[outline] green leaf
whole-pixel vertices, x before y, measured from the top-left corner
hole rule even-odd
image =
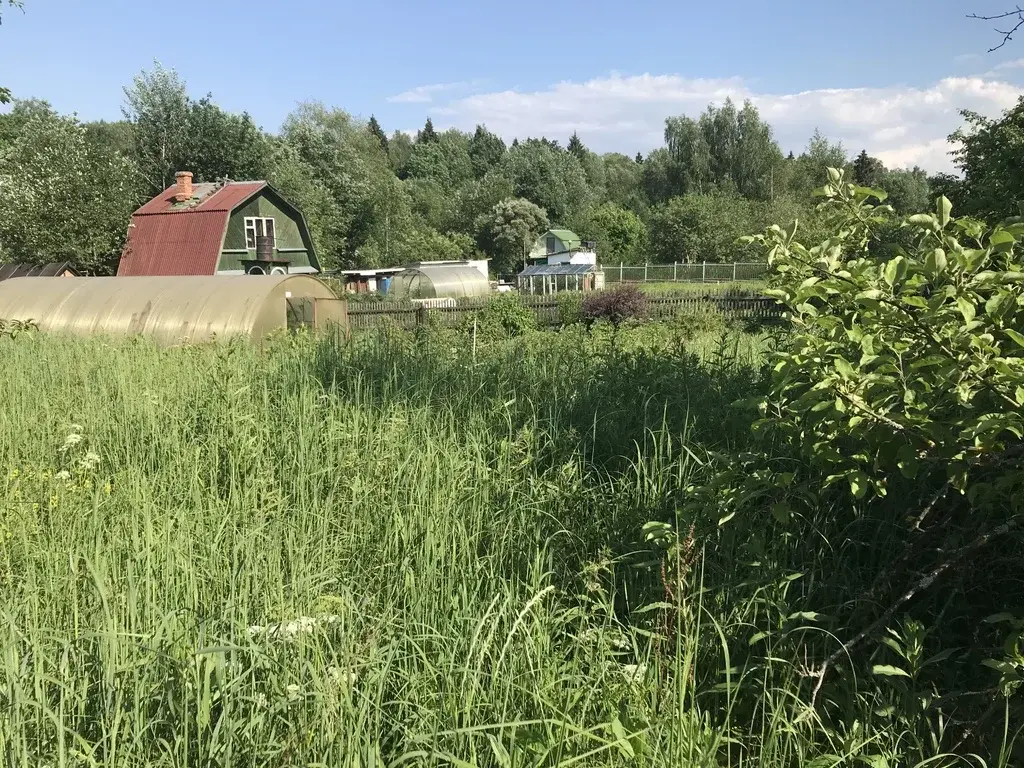
[[[815,622],[828,617],[817,612],[809,611],[801,611],[799,612],[794,612],[787,617],[787,620],[802,620]]]
[[[1012,329],[1005,329],[1004,332],[1018,345],[1024,349],[1024,335],[1019,332]]]
[[[785,524],[790,522],[792,512],[790,506],[784,502],[779,502],[772,506],[771,511],[774,518],[780,523]]]
[[[861,755],[856,758],[859,762],[861,762],[872,768],[889,768],[889,762],[886,757],[879,755]]]
[[[855,370],[850,362],[840,356],[834,361],[834,365],[837,371],[843,378],[848,380],[854,378],[855,374]]]
[[[927,254],[925,261],[925,269],[929,276],[936,277],[946,270],[947,262],[945,251],[941,248],[937,248]]]
[[[950,202],[945,196],[940,196],[936,202],[936,213],[940,226],[943,227],[947,226],[951,219],[952,204]]]
[[[902,256],[898,256],[890,261],[885,266],[883,274],[885,280],[888,285],[893,286],[905,277],[907,270],[907,262]]]
[[[966,298],[961,296],[956,299],[956,303],[965,321],[969,323],[974,320],[976,313],[975,304]]]
[[[935,230],[939,228],[938,222],[934,215],[930,214],[916,214],[908,217],[907,222],[918,226],[925,227]]]
[[[891,665],[874,665],[872,668],[872,674],[891,677],[911,677],[909,673],[902,669]]]
[[[855,498],[860,499],[866,495],[868,484],[868,479],[864,472],[860,470],[855,470],[848,474],[847,478],[849,483],[851,492]]]

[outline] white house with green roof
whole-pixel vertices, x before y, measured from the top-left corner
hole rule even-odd
[[[534,260],[544,259],[548,265],[567,264],[581,264],[596,265],[597,257],[592,243],[584,243],[578,235],[568,229],[552,229],[537,238],[529,253],[529,259]]]

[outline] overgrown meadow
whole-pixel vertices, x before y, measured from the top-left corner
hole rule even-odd
[[[0,450],[5,468],[0,523],[0,751],[6,766],[450,765],[455,766],[1008,766],[1020,764],[1016,694],[1020,679],[1019,456],[1024,271],[1016,262],[1018,223],[986,233],[975,222],[952,220],[947,205],[903,223],[912,250],[879,251],[865,234],[884,213],[838,175],[825,194],[855,222],[813,248],[779,227],[760,238],[778,274],[772,290],[790,314],[783,327],[743,327],[707,311],[666,323],[570,323],[559,331],[538,331],[506,299],[467,331],[422,327],[413,333],[384,329],[346,341],[328,336],[283,336],[264,343],[158,349],[143,341],[72,340],[26,332],[0,342]]]

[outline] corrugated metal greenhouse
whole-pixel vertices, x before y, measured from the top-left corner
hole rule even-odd
[[[71,333],[81,335],[144,335],[166,344],[198,342],[241,335],[257,339],[276,329],[335,324],[347,329],[346,304],[321,281],[304,275],[274,275],[270,276],[217,276],[49,278],[25,277],[0,282],[0,318],[35,322],[42,331]]]
[[[448,264],[444,265],[423,265],[398,272],[392,279],[388,291],[389,298],[408,299],[449,298],[460,298],[487,295],[490,290],[490,283],[476,267],[460,264]]]

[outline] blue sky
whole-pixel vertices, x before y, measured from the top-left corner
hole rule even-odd
[[[597,151],[645,152],[658,144],[665,115],[698,112],[709,100],[752,98],[771,121],[784,148],[799,150],[816,125],[855,152],[864,146],[892,164],[948,165],[943,138],[956,126],[960,107],[995,114],[1014,103],[1024,81],[1024,38],[991,55],[985,50],[998,41],[990,23],[966,20],[965,13],[1001,11],[1000,1],[896,0],[853,3],[737,0],[727,3],[522,0],[516,3],[392,1],[378,4],[305,0],[131,0],[25,0],[24,12],[6,11],[0,31],[0,81],[20,97],[39,96],[86,119],[119,117],[123,86],[155,59],[179,72],[195,97],[209,92],[227,110],[248,110],[261,125],[273,131],[298,101],[316,99],[366,117],[374,113],[387,130],[417,128],[429,113],[438,127],[470,128],[479,120],[508,138],[541,133],[564,140],[574,129]]]

